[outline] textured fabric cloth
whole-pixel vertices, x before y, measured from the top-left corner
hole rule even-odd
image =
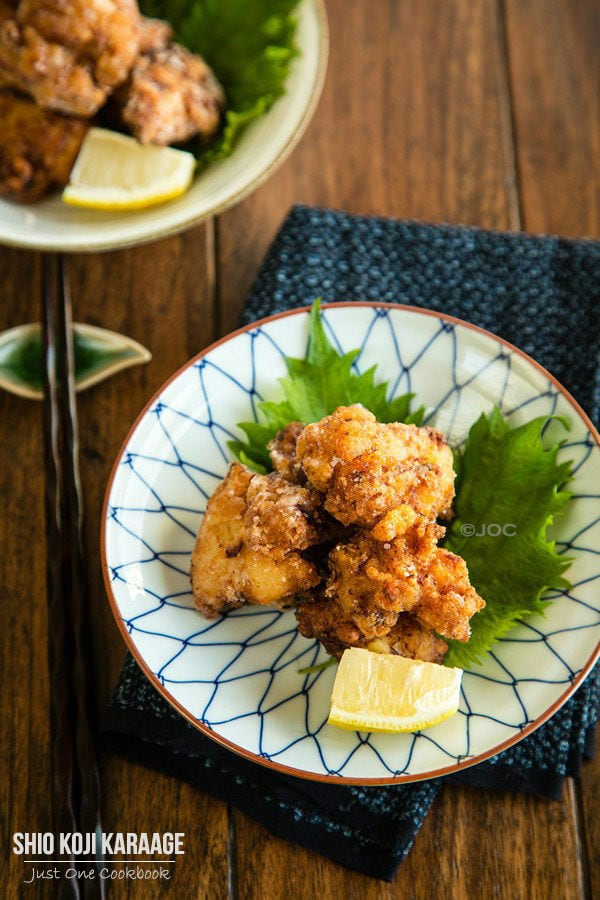
[[[600,330],[600,243],[487,232],[473,229],[352,216],[339,212],[298,207],[292,210],[266,258],[242,317],[244,324],[282,310],[308,305],[319,296],[325,301],[376,300],[421,306],[454,315],[490,330],[520,347],[552,372],[597,422],[600,399],[600,370],[597,341]],[[320,852],[350,868],[389,881],[407,852],[441,784],[441,779],[413,784],[368,788],[317,783],[277,774],[238,757],[201,735],[159,696],[130,658],[108,708],[104,729],[108,744],[126,757],[180,778],[239,807],[275,833]],[[591,756],[600,696],[599,667],[550,721],[520,743],[488,761],[446,778],[444,781],[559,798],[565,775],[578,775],[584,758]]]

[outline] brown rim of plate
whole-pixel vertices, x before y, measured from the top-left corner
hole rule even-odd
[[[183,221],[162,229],[158,227],[140,237],[121,240],[116,244],[109,239],[97,241],[66,248],[59,243],[46,242],[38,244],[3,238],[1,245],[24,249],[52,252],[81,253],[105,252],[118,249],[126,249],[174,236],[190,229],[226,211],[236,205],[261,186],[288,157],[302,138],[317,108],[325,81],[329,51],[329,30],[326,9],[324,0],[308,0],[314,7],[319,26],[319,43],[318,62],[315,72],[313,90],[296,128],[277,155],[263,171],[258,174],[254,180],[209,210],[196,216],[191,216]]]
[[[281,773],[311,780],[338,784],[375,785],[410,783],[448,775],[480,763],[516,744],[533,732],[556,713],[573,694],[589,674],[600,655],[600,640],[586,663],[563,694],[547,709],[521,731],[487,751],[449,766],[414,775],[402,775],[378,778],[365,778],[309,772],[266,759],[228,740],[198,721],[167,691],[142,658],[124,624],[108,576],[105,539],[107,509],[114,479],[125,449],[139,424],[157,399],[174,380],[192,365],[221,345],[239,335],[279,319],[310,312],[310,307],[306,306],[271,315],[244,326],[224,336],[193,357],[176,371],[158,390],[137,417],[123,442],[112,467],[103,502],[101,525],[101,559],[104,582],[115,621],[128,648],[137,664],[154,687],[186,720],[201,732],[227,749],[251,761]],[[509,342],[487,330],[450,315],[427,309],[403,304],[363,301],[346,301],[322,304],[321,309],[369,307],[404,311],[434,317],[464,327],[500,343],[529,363],[553,384],[571,406],[586,426],[600,448],[600,435],[583,409],[554,376],[527,354]]]

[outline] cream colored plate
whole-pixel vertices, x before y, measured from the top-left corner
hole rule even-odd
[[[316,107],[324,79],[328,49],[327,21],[322,0],[302,0],[297,9],[298,27],[297,38],[300,54],[292,63],[286,91],[267,114],[254,122],[245,132],[231,157],[214,164],[197,177],[191,189],[182,198],[145,210],[126,212],[108,212],[78,209],[63,204],[58,194],[30,206],[23,206],[0,200],[0,243],[31,249],[63,251],[94,251],[121,248],[146,242],[180,232],[232,206],[261,184],[289,154],[303,133]]]

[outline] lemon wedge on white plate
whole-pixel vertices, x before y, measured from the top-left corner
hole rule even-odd
[[[391,654],[381,654],[362,649],[352,648],[344,652],[338,668],[331,699],[329,723],[348,730],[375,732],[415,732],[439,723],[453,715],[458,710],[462,670]]]
[[[190,153],[169,147],[140,144],[133,138],[105,129],[91,128],[84,140],[70,176],[70,180],[63,192],[62,199],[69,205],[106,210],[134,210],[158,204],[178,197],[188,189],[193,177],[195,166],[195,157]]]

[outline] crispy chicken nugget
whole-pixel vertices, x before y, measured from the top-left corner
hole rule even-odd
[[[339,407],[333,414],[305,428],[297,439],[296,454],[310,483],[325,494],[325,509],[345,525],[355,524],[370,527],[391,510],[405,504],[412,506],[419,514],[432,518],[449,515],[454,492],[454,477],[452,453],[442,434],[434,429],[396,423],[382,424],[377,422],[374,416],[360,405]]]
[[[486,604],[470,583],[468,570],[465,560],[443,548],[437,548],[428,567],[427,575],[422,586],[420,600],[413,612],[421,623],[436,630],[441,636],[466,642],[470,635],[469,619]]]
[[[121,109],[121,116],[124,123],[141,144],[166,145],[183,142],[199,135],[203,138],[211,137],[218,129],[225,102],[224,91],[210,68],[203,59],[177,44],[171,45],[142,55],[137,59],[127,83],[119,90],[115,98]]]
[[[322,497],[317,491],[290,483],[276,472],[265,476],[257,474],[251,478],[246,495],[247,507],[244,520],[247,545],[252,549],[281,558],[296,550],[303,550],[323,540],[323,535],[319,527]]]
[[[250,548],[245,522],[248,507],[247,494],[254,474],[240,464],[234,463],[209,500],[192,556],[191,569],[192,590],[196,607],[208,618],[213,618],[229,609],[248,603],[281,606],[290,605],[297,594],[315,586],[320,580],[314,565],[301,557],[299,553],[291,550],[285,556],[276,558],[273,554]]]
[[[311,599],[303,600],[295,610],[299,633],[307,638],[315,638],[321,643],[328,653],[339,659],[346,648],[353,647],[366,647],[366,642],[360,629],[351,619],[345,616],[343,608],[333,600],[324,596],[321,587],[312,592]],[[390,614],[388,622],[382,617],[380,627],[382,634],[388,633],[397,616]]]
[[[299,633],[308,638],[317,638],[329,653],[339,659],[345,650],[352,647],[358,647],[381,653],[391,653],[414,659],[438,663],[442,663],[448,647],[447,643],[436,634],[435,630],[424,625],[411,613],[398,613],[393,618],[393,623],[379,636],[368,640],[359,628],[351,621],[340,616],[337,621],[332,615],[332,603],[321,596],[316,599],[301,603],[295,611]]]
[[[0,131],[0,195],[22,203],[30,203],[38,200],[51,189],[64,186],[68,182],[71,170],[89,125],[86,121],[41,109],[31,100],[8,91],[0,91],[0,120],[2,124]]]
[[[336,599],[360,627],[369,622],[372,614],[383,610],[397,612],[410,610],[419,602],[422,582],[437,541],[444,531],[441,527],[422,518],[401,536],[384,542],[374,539],[369,532],[360,532],[347,543],[339,544],[330,552],[329,561],[331,575],[325,589],[325,595]],[[367,637],[371,636],[363,627],[363,632]]]
[[[395,653],[405,657],[439,664],[443,662],[448,646],[446,642],[438,636],[432,628],[428,628],[418,621],[412,613],[403,613],[398,616],[396,623],[384,637],[375,639],[367,645],[367,649],[382,653]]]
[[[302,484],[306,482],[306,478],[300,462],[296,455],[296,447],[298,438],[305,426],[302,422],[292,421],[283,429],[268,443],[267,447],[274,469],[288,480]]]
[[[406,645],[402,655],[412,655],[422,632],[432,634],[425,639],[433,656],[442,652],[445,643],[434,640],[432,636],[467,641],[470,635],[470,618],[486,604],[470,583],[466,562],[460,557],[436,545],[445,529],[427,520],[420,520],[398,536],[383,541],[374,539],[373,533],[378,533],[380,538],[393,532],[390,522],[383,530],[380,524],[370,532],[361,530],[347,543],[337,545],[329,555],[329,577],[315,601],[305,601],[296,612],[302,635],[319,639],[329,651],[338,655],[345,646],[370,647],[372,641],[381,639],[389,647]],[[412,615],[410,631],[397,631],[407,612]],[[430,656],[414,656],[425,660]]]
[[[345,646],[367,646],[373,639],[383,637],[394,627],[400,613],[412,610],[420,601],[422,584],[439,539],[444,532],[443,528],[419,516],[408,525],[409,515],[404,518],[389,516],[385,527],[378,526],[371,532],[361,529],[350,539],[337,544],[330,552],[328,562],[329,576],[316,601],[304,601],[297,611],[300,632],[307,637],[315,637],[328,647],[335,647],[337,651]]]
[[[371,448],[373,427],[376,422],[375,416],[360,404],[346,407],[338,407],[335,412],[317,422],[306,426],[296,438],[296,456],[310,482],[317,490],[326,493],[330,486],[336,466],[353,460]]]
[[[40,106],[67,114],[89,117],[95,114],[115,87],[126,79],[139,53],[141,34],[139,9],[135,0],[21,0],[13,18],[0,22],[0,84],[17,89],[33,97]]]

